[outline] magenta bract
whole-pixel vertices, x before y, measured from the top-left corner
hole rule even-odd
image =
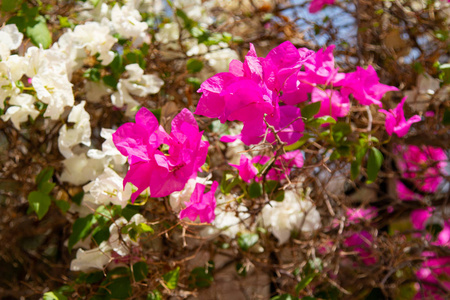
[[[168,135],[159,124],[155,116],[145,108],[141,108],[136,115],[136,123],[127,123],[119,127],[113,135],[113,141],[119,151],[128,158],[130,168],[124,180],[124,185],[130,182],[138,188],[131,198],[133,202],[145,189],[150,188],[150,197],[161,197],[169,195],[173,192],[182,190],[189,179],[196,176],[198,169],[205,163],[209,143],[201,140],[202,134],[190,110],[184,109],[172,120],[172,132]]]

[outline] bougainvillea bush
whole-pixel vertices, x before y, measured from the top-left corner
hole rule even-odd
[[[223,299],[446,299],[450,293],[450,150],[450,3],[446,1],[314,1],[112,0],[58,1],[1,1],[0,54],[0,145],[1,149],[0,213],[0,295],[2,299]]]

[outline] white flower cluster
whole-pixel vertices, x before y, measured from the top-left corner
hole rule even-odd
[[[80,248],[77,251],[75,259],[71,261],[70,270],[75,271],[81,271],[85,272],[95,270],[103,270],[105,266],[114,260],[113,254],[122,258],[132,254],[130,250],[139,244],[131,239],[128,234],[120,233],[121,228],[132,223],[137,225],[146,222],[146,220],[141,214],[136,214],[131,218],[129,222],[123,217],[115,221],[109,228],[110,236],[108,240],[101,243],[98,247],[88,250]]]
[[[321,223],[320,216],[309,196],[307,191],[304,195],[303,191],[297,192],[293,190],[287,190],[285,194],[284,200],[280,202],[274,201],[270,201],[270,204],[264,207],[262,213],[262,219],[263,225],[269,229],[274,235],[277,238],[280,245],[285,243],[290,237],[292,231],[311,232],[321,228]]]

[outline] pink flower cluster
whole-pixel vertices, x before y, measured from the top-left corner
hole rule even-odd
[[[381,83],[372,65],[365,69],[358,67],[356,71],[351,73],[339,73],[335,65],[333,53],[334,45],[316,52],[305,48],[298,49],[291,43],[287,41],[272,49],[266,57],[258,57],[252,43],[244,62],[234,60],[230,63],[229,72],[218,73],[204,82],[198,91],[202,93],[195,113],[212,118],[218,118],[223,123],[227,121],[241,121],[244,125],[242,132],[236,136],[223,136],[221,141],[228,142],[239,139],[248,145],[260,143],[263,139],[273,144],[275,137],[267,125],[271,126],[282,141],[288,144],[294,143],[302,136],[304,129],[304,124],[301,118],[301,112],[297,105],[308,100],[321,103],[321,107],[316,117],[329,115],[336,119],[348,115],[350,108],[350,93],[362,105],[376,104],[381,107],[381,99],[386,92],[398,89]]]
[[[135,123],[126,123],[119,127],[113,135],[113,141],[118,150],[124,155],[128,157],[130,168],[124,180],[124,185],[130,182],[138,188],[131,198],[133,202],[145,189],[150,188],[150,196],[155,197],[162,197],[183,189],[187,181],[191,178],[195,178],[199,169],[205,162],[207,154],[209,143],[202,140],[202,135],[194,117],[189,110],[184,109],[173,119],[171,133],[167,134],[153,114],[145,108],[141,108],[136,114]]]
[[[420,268],[416,273],[417,279],[422,283],[418,286],[419,291],[414,299],[420,299],[424,296],[434,299],[447,299],[445,298],[450,292],[450,278],[448,278],[448,274],[450,274],[450,256],[441,256],[434,252],[430,251],[422,252],[422,257],[425,259]],[[414,229],[419,230],[425,230],[428,223],[432,222],[432,218],[433,214],[438,213],[434,207],[427,207],[429,208],[416,210],[411,213],[411,219]],[[439,247],[444,247],[448,249],[450,246],[450,220],[435,217],[435,219],[441,219],[440,226],[441,224],[442,229],[437,235],[436,239],[433,242],[433,236],[427,232],[425,237],[433,245]]]
[[[398,105],[397,107],[388,111],[382,109],[378,110],[386,115],[385,127],[389,135],[396,133],[398,137],[402,137],[407,134],[412,124],[421,121],[421,117],[419,115],[415,115],[406,121],[404,114],[403,107],[407,97],[404,97]]]
[[[273,166],[266,175],[266,180],[271,180],[280,181],[286,178],[286,176],[289,176],[291,169],[295,167],[300,168],[302,167],[304,162],[303,155],[300,150],[296,150],[279,156],[278,159],[273,162]],[[237,169],[242,180],[248,183],[253,179],[258,182],[262,180],[261,176],[257,177],[258,171],[254,164],[264,165],[270,161],[273,157],[265,156],[256,156],[252,159],[250,159],[243,154],[240,159],[240,165],[229,164]]]
[[[216,200],[214,195],[216,190],[218,186],[218,182],[214,182],[211,187],[210,191],[204,194],[205,186],[201,184],[197,183],[194,190],[193,194],[191,196],[190,201],[186,203],[186,208],[180,211],[180,219],[188,217],[191,221],[195,221],[198,216],[201,222],[206,222],[211,223],[215,219],[215,215],[214,211],[216,206]]]
[[[439,186],[444,180],[444,174],[445,176],[448,157],[443,149],[430,146],[398,145],[394,149],[394,153],[400,156],[397,162],[398,167],[401,173],[402,177],[408,180],[419,190],[426,193],[432,193],[436,192]],[[422,196],[413,192],[405,185],[401,181],[397,181],[397,189],[398,197],[403,200],[420,200]]]

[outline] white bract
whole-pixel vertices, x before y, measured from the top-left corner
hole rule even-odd
[[[130,185],[126,185],[124,190],[123,187],[123,178],[116,173],[110,168],[106,168],[103,173],[93,181],[83,187],[83,189],[85,192],[84,201],[90,202],[99,205],[107,205],[111,203],[114,205],[120,205],[123,209],[127,204],[132,192]]]
[[[139,244],[131,239],[128,234],[119,234],[121,228],[132,223],[138,225],[147,221],[143,216],[139,214],[135,214],[128,223],[125,218],[122,217],[114,222],[109,229],[110,233],[109,242],[113,251],[122,257],[128,255],[131,247],[139,245]]]
[[[222,49],[214,50],[216,49],[210,49],[211,51],[205,55],[205,59],[207,60],[209,65],[217,72],[226,72],[228,71],[230,62],[234,59],[239,61],[239,57],[237,53],[233,50],[229,48],[226,48]]]
[[[111,253],[112,249],[107,241],[105,241],[100,244],[98,248],[88,250],[78,249],[75,259],[71,261],[70,268],[71,271],[80,271],[85,272],[95,270],[103,270],[106,265],[110,262],[111,258]]]
[[[68,77],[66,62],[65,57],[62,53],[55,49],[49,49],[45,50],[34,47],[32,47],[27,50],[26,57],[28,58],[28,62],[26,75],[32,78],[32,83],[34,90],[35,88],[37,98],[48,105],[44,115],[45,117],[49,117],[53,120],[58,119],[64,110],[64,107],[68,106],[72,107],[74,104],[74,98],[71,84]]]
[[[103,160],[92,159],[85,156],[87,155],[83,153],[81,154],[76,154],[71,157],[66,159],[62,161],[64,167],[63,171],[61,175],[61,181],[68,182],[74,185],[81,185],[87,182],[96,178],[102,173],[104,168],[104,164]]]
[[[227,236],[231,238],[235,238],[238,233],[247,231],[251,230],[250,225],[250,214],[248,213],[248,209],[244,205],[237,203],[233,196],[229,195],[226,196],[221,194],[217,198],[217,206],[215,210],[216,217],[213,224],[216,228],[220,230],[220,233]]]
[[[111,129],[102,128],[100,136],[104,138],[105,140],[102,145],[102,150],[91,149],[87,152],[87,156],[95,159],[104,160],[106,166],[112,161],[116,167],[124,165],[127,161],[127,157],[122,155],[116,148],[112,139],[112,136],[115,130]]]
[[[98,60],[99,59],[103,65],[107,65],[111,63],[114,58],[114,52],[110,51],[112,47],[118,40],[111,35],[109,27],[96,22],[88,22],[84,24],[76,26],[72,34],[72,37],[78,48],[84,48],[89,51],[91,55],[99,54]]]
[[[144,70],[140,68],[139,64],[130,64],[125,67],[129,74],[129,78],[122,80],[123,84],[126,88],[130,94],[137,96],[142,97],[146,96],[150,94],[154,94],[158,93],[161,87],[164,83],[158,76],[151,74],[144,75]]]
[[[280,245],[285,243],[289,238],[292,231],[297,230],[303,232],[310,232],[319,229],[321,226],[320,216],[313,203],[307,195],[303,195],[291,190],[285,192],[284,200],[280,202],[274,201],[270,201],[270,205],[266,205],[263,209],[262,214],[262,219],[264,226],[268,228],[278,240]]]
[[[68,117],[68,123],[74,123],[73,128],[68,128],[66,123],[62,126],[59,132],[58,145],[60,152],[64,157],[68,158],[73,156],[71,148],[76,145],[80,144],[84,144],[86,146],[90,146],[91,142],[90,138],[91,134],[90,119],[90,115],[85,111],[84,107],[86,102],[82,101],[81,103],[73,107],[71,112]]]
[[[14,126],[18,129],[20,129],[20,123],[28,121],[29,115],[33,120],[39,115],[39,111],[35,109],[34,105],[35,99],[34,97],[28,94],[21,94],[16,96],[11,97],[9,104],[14,106],[9,107],[5,113],[5,114],[0,117],[5,121],[11,120]]]
[[[0,59],[3,60],[7,59],[10,54],[10,51],[16,49],[21,45],[23,37],[23,34],[19,32],[18,27],[14,24],[4,25],[0,30]]]
[[[111,23],[115,31],[120,34],[124,38],[133,38],[133,46],[139,46],[144,43],[149,43],[150,41],[148,34],[147,35],[148,24],[144,22],[140,22],[142,18],[138,10],[137,10],[131,5],[125,5],[121,7],[117,4],[113,8],[111,12]]]
[[[184,188],[184,189],[178,192],[173,192],[170,196],[170,205],[173,210],[173,211],[178,212],[181,210],[185,202],[189,202],[192,194],[195,188],[197,182],[196,179],[189,179]]]

